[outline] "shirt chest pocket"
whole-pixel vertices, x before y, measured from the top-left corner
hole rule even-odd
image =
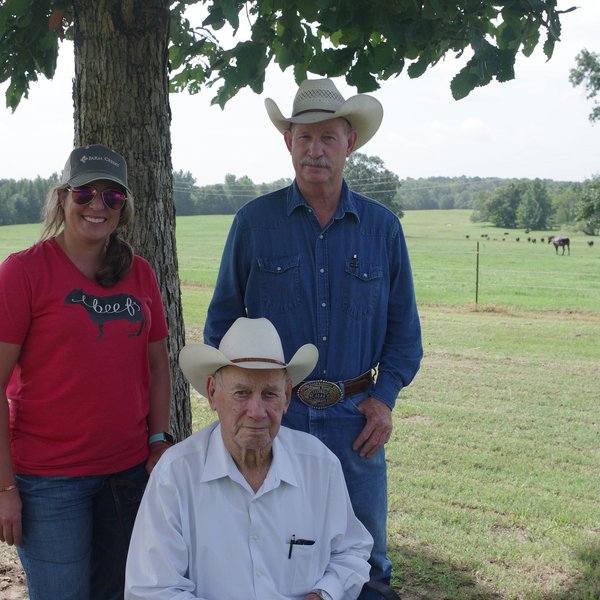
[[[300,255],[295,256],[258,258],[257,262],[258,266],[260,282],[259,287],[261,310],[271,312],[286,312],[297,306],[300,301]]]
[[[359,319],[374,313],[382,293],[382,288],[384,283],[383,270],[381,266],[357,262],[355,258],[354,260],[346,262],[345,267],[343,311],[354,318]]]
[[[282,568],[278,570],[280,578],[279,588],[285,595],[294,596],[305,596],[311,588],[314,582],[320,579],[323,575],[327,566],[327,562],[323,562],[319,548],[315,545],[310,546],[294,546],[292,555],[290,559],[286,555],[282,562]],[[288,546],[287,544],[284,549],[286,554]]]

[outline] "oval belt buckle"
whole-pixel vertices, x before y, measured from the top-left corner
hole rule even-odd
[[[297,390],[297,394],[301,401],[308,406],[313,408],[322,409],[327,408],[336,404],[341,400],[342,396],[341,388],[337,384],[323,380],[316,380],[302,383]]]

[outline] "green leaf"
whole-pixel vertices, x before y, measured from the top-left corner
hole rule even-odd
[[[548,60],[552,58],[555,44],[555,40],[548,36],[548,37],[543,46],[543,51]]]
[[[29,13],[31,8],[31,2],[28,0],[5,0],[3,9],[9,14],[21,16],[25,15]]]
[[[348,84],[356,87],[359,93],[364,93],[376,90],[380,87],[374,76],[370,73],[369,69],[368,60],[362,55],[360,55],[354,66],[352,66],[346,78]]]
[[[307,70],[305,65],[301,64],[298,64],[293,67],[294,77],[295,80],[298,85],[307,78]]]
[[[311,72],[323,76],[336,77],[345,75],[351,67],[355,54],[354,48],[344,48],[342,49],[327,49],[314,55],[314,57],[308,62],[308,67]]]
[[[452,80],[450,86],[452,95],[455,100],[459,100],[465,97],[476,87],[482,84],[482,81],[478,75],[472,69],[471,65],[467,64]]]
[[[225,18],[223,12],[215,6],[209,8],[209,14],[201,24],[205,27],[211,27],[216,30],[220,29],[224,26],[225,22]]]
[[[444,6],[443,5],[440,1],[441,0],[427,0],[430,5],[433,12],[436,16],[443,17],[446,15],[446,11]]]
[[[386,44],[379,44],[369,48],[368,56],[369,62],[369,68],[371,72],[377,72],[385,70],[395,59],[395,54],[393,48]]]
[[[169,49],[169,59],[172,69],[178,69],[183,63],[186,57],[186,55],[181,47],[175,46],[171,46]]]
[[[553,38],[555,42],[560,39],[561,30],[561,26],[559,17],[557,13],[553,12],[553,14],[549,17],[548,28],[548,39]]]
[[[498,82],[505,82],[514,79],[515,75],[514,67],[516,56],[516,51],[506,50],[500,50],[496,55],[496,61],[495,76]]]
[[[209,15],[205,19],[202,24],[206,27],[210,26],[216,29],[222,28],[227,21],[236,33],[239,27],[239,14],[245,3],[237,0],[212,0],[208,5]]]
[[[15,111],[23,96],[28,97],[28,86],[26,80],[22,79],[13,78],[6,91],[6,106],[13,112]]]
[[[525,56],[527,57],[531,56],[536,47],[539,41],[539,30],[534,27],[533,29],[529,26],[529,31],[524,35],[524,39],[522,51]]]
[[[416,78],[421,76],[426,70],[429,65],[429,58],[425,55],[421,55],[419,59],[415,62],[410,64],[407,70],[407,72],[410,78]]]

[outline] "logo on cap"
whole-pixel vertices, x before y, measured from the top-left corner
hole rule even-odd
[[[84,164],[89,160],[94,160],[105,161],[118,168],[120,166],[119,163],[107,156],[101,157],[103,156],[85,156],[85,155],[80,158],[80,162]]]

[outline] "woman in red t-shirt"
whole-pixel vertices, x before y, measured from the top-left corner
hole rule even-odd
[[[0,540],[17,545],[32,599],[116,599],[123,598],[124,570],[131,528],[150,471],[172,441],[168,433],[171,396],[170,373],[166,341],[168,335],[161,295],[152,267],[118,236],[134,219],[133,197],[127,186],[127,169],[124,157],[103,145],[92,145],[72,150],[59,185],[49,192],[44,211],[44,228],[39,244],[10,256],[0,265]]]

